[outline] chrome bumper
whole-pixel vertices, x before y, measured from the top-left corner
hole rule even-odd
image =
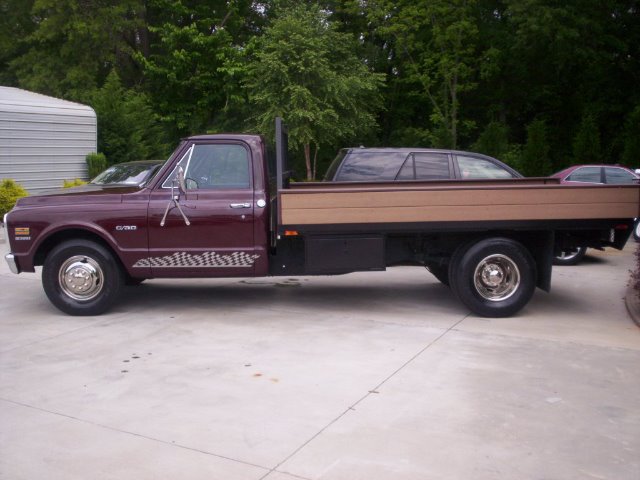
[[[8,214],[9,213],[5,214],[3,219],[4,229],[4,240],[6,243],[6,249],[1,249],[10,252],[5,255],[5,259],[9,266],[11,272],[15,274],[19,274],[20,272],[19,268],[16,261],[15,257],[10,251],[9,233],[8,224]]]
[[[5,255],[5,259],[7,262],[12,273],[17,274],[21,273],[16,262],[15,257],[12,253],[10,253]]]

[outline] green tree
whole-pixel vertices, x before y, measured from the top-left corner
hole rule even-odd
[[[79,101],[86,101],[88,94],[103,82],[109,72],[115,67],[131,60],[131,50],[136,47],[128,41],[136,36],[133,32],[138,24],[137,11],[143,8],[143,0],[107,0],[99,2],[89,2],[81,0],[34,0],[32,9],[28,14],[33,23],[29,28],[32,32],[21,41],[23,51],[9,62],[9,68],[21,87],[38,92]]]
[[[594,116],[586,113],[583,117],[573,141],[573,157],[575,163],[603,163],[599,130]]]
[[[628,116],[625,122],[623,136],[624,146],[622,156],[622,162],[626,165],[636,167],[640,166],[640,105],[638,105]]]
[[[249,59],[245,84],[251,102],[255,107],[253,120],[259,131],[268,134],[273,133],[273,119],[277,116],[284,117],[288,125],[291,146],[303,148],[307,180],[313,180],[317,174],[315,159],[321,144],[329,144],[347,138],[356,138],[376,126],[375,112],[379,108],[380,98],[378,89],[382,81],[382,76],[370,72],[367,66],[356,57],[354,40],[350,35],[338,32],[334,24],[329,21],[327,14],[316,5],[307,5],[303,3],[280,10],[276,18],[261,37],[254,39],[248,47]]]
[[[106,155],[108,162],[112,164],[121,162],[154,158],[165,158],[167,146],[164,140],[164,135],[146,95],[133,91],[125,89],[122,85],[117,73],[113,70],[107,78],[105,84],[91,95],[91,104],[96,112],[98,119],[98,150]]]
[[[461,121],[461,95],[476,88],[475,72],[479,55],[477,51],[478,29],[474,17],[474,3],[467,0],[435,0],[427,2],[379,0],[371,14],[373,21],[380,25],[379,31],[395,44],[395,54],[405,59],[398,73],[403,72],[408,83],[419,86],[421,94],[427,98],[430,109],[431,137],[437,146],[457,148],[461,127],[472,127],[473,121]]]
[[[259,14],[250,0],[229,1],[225,0],[147,0],[148,8],[150,39],[149,55],[139,53],[136,57],[143,69],[145,76],[145,87],[151,96],[157,112],[181,135],[205,131],[236,105],[243,102],[240,91],[240,80],[242,72],[242,49],[249,31],[256,33]]]
[[[522,158],[521,173],[528,177],[539,176],[547,176],[551,174],[551,164],[549,156],[549,152],[550,148],[547,137],[547,128],[545,122],[541,120],[534,120],[527,128],[527,140],[522,153]]]
[[[14,59],[24,54],[27,49],[25,42],[36,26],[30,14],[34,0],[0,0],[0,85],[15,85],[17,82],[14,75],[9,69],[9,63]]]
[[[508,137],[508,127],[503,123],[494,121],[489,123],[476,142],[472,146],[472,150],[497,158],[502,159],[510,151],[510,147]]]

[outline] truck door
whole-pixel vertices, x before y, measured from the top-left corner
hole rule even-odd
[[[150,196],[148,211],[149,257],[138,262],[140,267],[150,267],[153,277],[178,277],[253,276],[257,257],[254,239],[254,193],[250,151],[243,142],[223,141],[194,141],[188,144],[177,165],[156,187]],[[179,195],[177,202],[179,209],[171,200],[171,188],[179,165],[184,169],[187,193]],[[163,225],[161,225],[168,204],[169,209]],[[176,184],[174,198],[179,192]],[[188,220],[187,224],[180,208]]]

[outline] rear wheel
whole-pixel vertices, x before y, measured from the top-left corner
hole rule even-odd
[[[557,255],[555,256],[553,261],[554,265],[564,266],[575,265],[579,263],[582,260],[586,253],[587,247],[572,247],[574,248],[569,248],[562,251]]]
[[[99,315],[108,309],[117,299],[124,281],[124,275],[117,261],[108,249],[97,243],[86,240],[71,240],[60,244],[53,249],[46,258],[43,266],[42,279],[45,292],[50,301],[60,310],[71,315]]]
[[[488,238],[459,248],[452,258],[449,270],[449,278],[451,287],[460,300],[475,314],[486,317],[508,317],[518,312],[530,301],[535,289],[536,269],[534,260],[529,252],[522,244],[507,238]]]

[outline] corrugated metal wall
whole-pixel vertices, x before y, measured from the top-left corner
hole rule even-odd
[[[0,179],[13,178],[32,194],[41,190],[62,187],[63,181],[76,178],[87,179],[86,155],[97,150],[97,125],[95,112],[89,107],[9,87],[0,87]]]

